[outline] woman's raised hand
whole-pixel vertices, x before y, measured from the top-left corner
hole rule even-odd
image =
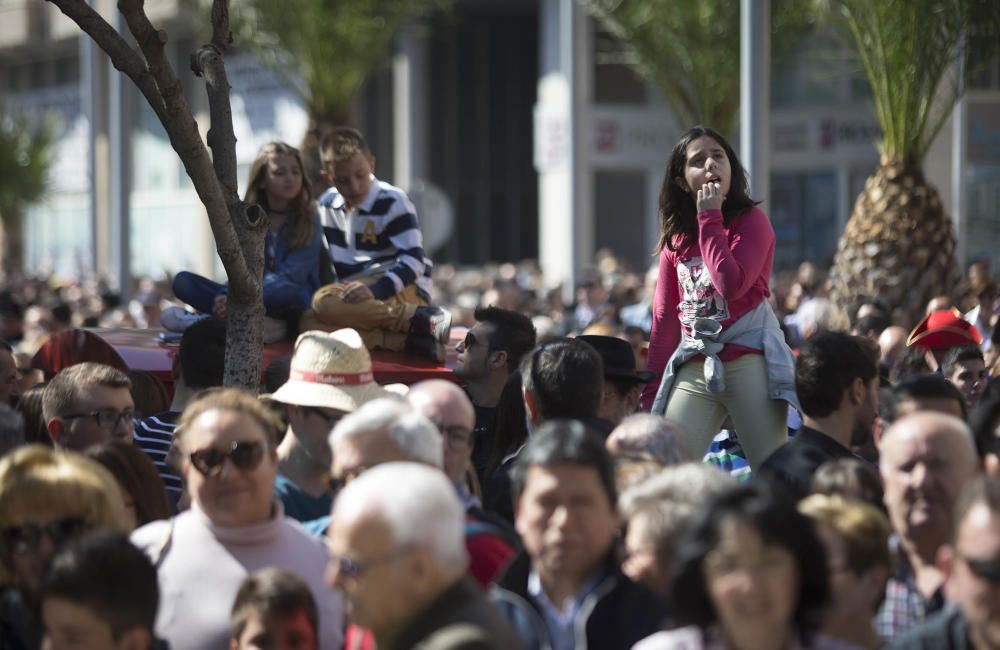
[[[713,210],[721,210],[724,198],[721,192],[721,188],[720,183],[713,181],[705,183],[698,191],[696,205],[698,212]]]

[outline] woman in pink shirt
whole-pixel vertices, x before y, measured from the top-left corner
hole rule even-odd
[[[666,380],[653,409],[681,425],[692,453],[701,454],[729,417],[754,470],[786,437],[787,403],[795,404],[793,371],[776,320],[767,303],[775,237],[768,218],[748,195],[746,174],[732,148],[720,134],[700,125],[687,132],[673,149],[660,194],[661,235],[658,247],[660,259],[648,363],[658,378],[648,384],[643,396],[643,407],[652,407],[662,380]],[[768,364],[779,355],[781,363]]]

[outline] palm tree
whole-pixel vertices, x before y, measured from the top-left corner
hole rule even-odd
[[[740,3],[735,0],[582,0],[593,15],[626,46],[633,56],[639,71],[656,84],[680,125],[706,124],[725,134],[735,133],[740,103]],[[775,60],[796,41],[790,36],[805,33],[815,21],[813,12],[805,0],[776,0],[772,12],[772,50]]]
[[[420,13],[443,5],[442,0],[249,0],[241,0],[233,5],[233,26],[237,42],[253,53],[258,60],[281,75],[297,93],[307,110],[309,123],[301,148],[310,178],[318,185],[318,142],[320,135],[332,127],[348,123],[351,101],[369,74],[387,54],[400,26]]]
[[[0,224],[2,228],[3,252],[0,272],[6,279],[19,274],[23,271],[23,235],[22,228],[26,207],[42,198],[47,188],[47,179],[53,156],[53,131],[45,124],[32,131],[23,120],[0,114]]]
[[[932,296],[954,290],[957,280],[953,227],[935,188],[926,181],[921,168],[933,140],[940,131],[969,78],[1000,51],[1000,2],[987,0],[832,0],[833,14],[839,17],[850,31],[873,92],[875,112],[884,134],[878,145],[881,156],[879,166],[866,183],[840,241],[831,276],[832,299],[850,314],[854,313],[859,296],[876,296],[892,310],[894,322],[910,327],[923,316],[924,306]]]

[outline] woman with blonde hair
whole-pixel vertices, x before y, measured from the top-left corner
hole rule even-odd
[[[108,471],[95,462],[76,453],[31,444],[14,451],[0,459],[0,636],[9,647],[37,648],[41,640],[41,624],[33,614],[36,591],[55,552],[67,542],[94,530],[105,529],[127,532],[123,498],[117,483]]]

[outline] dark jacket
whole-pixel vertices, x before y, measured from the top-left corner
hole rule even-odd
[[[889,650],[974,650],[969,638],[968,625],[959,609],[955,606],[950,606],[930,617],[922,624],[897,638],[888,646]]]
[[[629,650],[638,641],[662,629],[667,619],[666,604],[650,590],[629,580],[621,571],[614,554],[610,553],[604,563],[605,577],[585,599],[576,624],[577,650]],[[491,590],[491,599],[501,610],[514,627],[527,650],[548,650],[551,646],[543,612],[528,593],[528,578],[531,566],[530,558],[522,552],[512,563]]]
[[[783,488],[797,501],[810,494],[813,477],[817,469],[827,462],[844,458],[862,459],[831,437],[817,430],[803,426],[793,438],[775,450],[761,465],[758,475]]]
[[[514,632],[495,607],[491,605],[482,590],[467,578],[463,578],[447,590],[399,634],[388,650],[520,650],[521,646]]]

